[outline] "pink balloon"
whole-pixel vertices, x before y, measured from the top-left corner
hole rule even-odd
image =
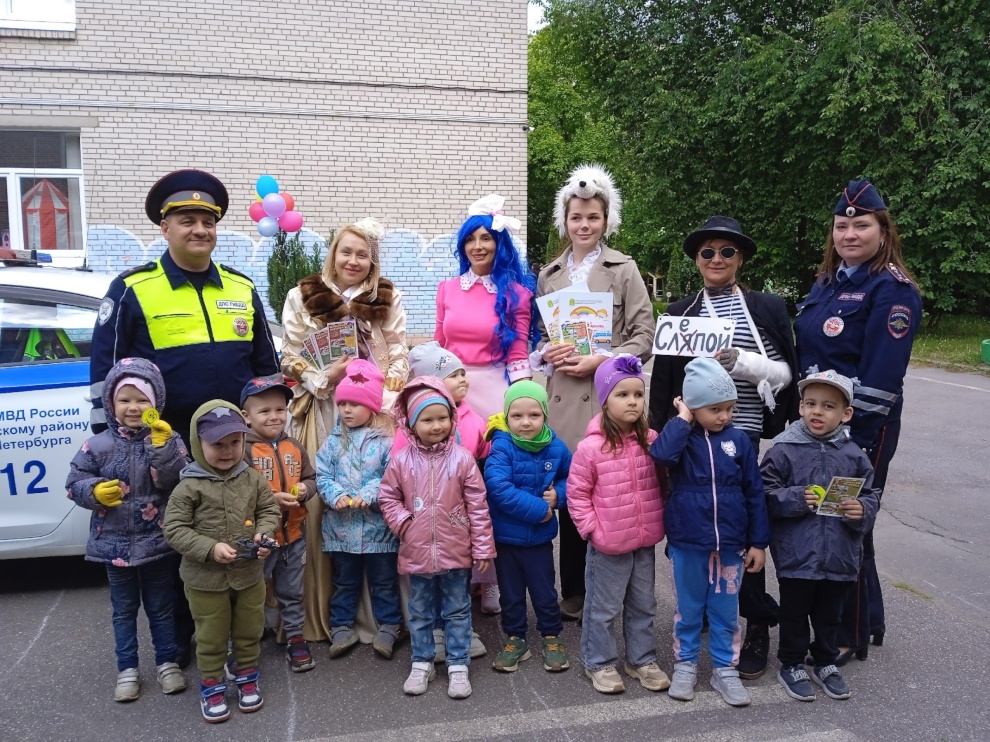
[[[297,232],[303,227],[303,218],[302,214],[296,211],[286,211],[278,220],[279,227],[286,232],[291,233]]]
[[[262,203],[265,213],[269,216],[277,219],[285,213],[286,209],[286,204],[284,199],[279,193],[271,193],[264,197]]]
[[[251,219],[255,222],[257,222],[266,215],[262,202],[256,201],[249,206],[249,214]]]

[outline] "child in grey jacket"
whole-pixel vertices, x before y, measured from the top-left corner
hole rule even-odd
[[[830,698],[848,699],[852,692],[836,668],[849,658],[841,657],[835,641],[847,590],[855,584],[862,559],[862,538],[874,522],[879,503],[872,485],[873,469],[865,453],[851,440],[847,423],[852,417],[853,382],[831,370],[809,375],[799,383],[801,418],[774,440],[761,465],[771,523],[771,549],[780,586],[780,637],[778,655],[781,665],[778,680],[792,698],[804,701],[815,700],[814,681]],[[866,479],[859,497],[843,499],[839,505],[839,518],[817,514],[819,496],[812,487],[826,488],[835,476]],[[803,665],[808,650],[815,666],[810,678]],[[815,641],[810,641],[809,622],[814,629]]]

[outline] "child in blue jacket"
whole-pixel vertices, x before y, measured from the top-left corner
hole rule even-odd
[[[709,645],[713,668],[710,684],[729,705],[744,706],[752,701],[737,672],[741,634],[738,619],[738,595],[744,569],[756,573],[763,568],[770,535],[764,489],[757,461],[757,454],[747,434],[731,425],[737,394],[734,382],[714,358],[696,358],[686,365],[682,396],[673,400],[679,415],[669,421],[650,449],[653,457],[668,467],[672,494],[664,509],[664,522],[676,593],[676,612],[674,630],[674,674],[667,694],[679,700],[693,700],[703,619],[706,612],[710,622]]]
[[[537,619],[537,627],[542,637],[542,653],[545,670],[552,672],[567,670],[569,663],[560,634],[563,628],[556,589],[552,541],[559,530],[554,510],[565,505],[565,490],[571,459],[568,448],[547,425],[548,397],[542,386],[530,380],[521,380],[510,386],[504,397],[504,413],[491,418],[489,432],[492,442],[484,473],[495,542],[499,556],[495,563],[499,586],[502,627],[508,638],[493,664],[495,670],[514,673],[521,661],[531,657],[527,642],[527,620],[526,593],[528,589]]]

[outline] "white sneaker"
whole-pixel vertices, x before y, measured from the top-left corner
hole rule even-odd
[[[186,689],[186,681],[180,669],[176,663],[172,662],[167,662],[157,666],[157,679],[162,689],[164,694],[169,695],[179,693]]]
[[[492,615],[501,613],[500,602],[500,592],[497,584],[492,583],[482,585],[481,610],[482,613]]]
[[[427,662],[414,662],[410,673],[403,686],[404,693],[411,695],[421,695],[425,693],[428,687],[428,683],[435,678],[436,672],[432,665]]]
[[[140,693],[139,674],[137,668],[131,668],[120,671],[118,674],[114,696],[114,700],[118,702],[127,702],[137,700]]]
[[[463,699],[469,697],[472,693],[472,689],[469,678],[468,666],[463,665],[453,665],[448,667],[448,688],[447,693],[450,698],[455,699]]]
[[[482,657],[487,653],[486,647],[480,639],[479,635],[473,631],[471,633],[471,641],[469,651],[470,658],[475,659]]]

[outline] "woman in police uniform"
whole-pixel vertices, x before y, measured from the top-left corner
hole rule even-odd
[[[850,181],[835,207],[832,228],[815,284],[807,298],[799,305],[795,328],[800,374],[831,369],[854,379],[853,417],[850,424],[852,439],[866,451],[875,467],[874,484],[881,496],[899,436],[903,385],[914,337],[922,315],[920,292],[903,261],[900,237],[883,199],[868,180]],[[836,664],[843,665],[853,656],[865,661],[871,636],[875,646],[883,643],[885,621],[871,529],[864,540],[863,562],[856,588],[849,592],[838,639],[841,655]]]

